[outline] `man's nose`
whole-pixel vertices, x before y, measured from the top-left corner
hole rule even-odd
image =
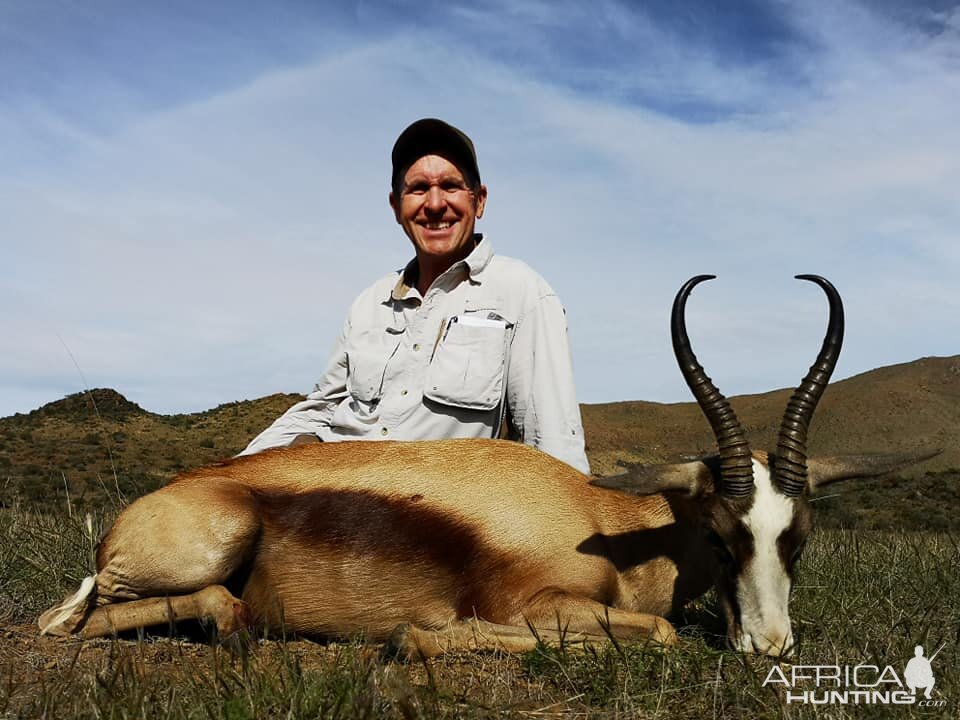
[[[427,192],[425,200],[425,208],[431,211],[441,211],[444,209],[446,202],[446,198],[443,190],[438,185],[431,185]]]

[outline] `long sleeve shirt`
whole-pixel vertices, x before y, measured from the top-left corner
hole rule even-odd
[[[298,435],[311,434],[325,442],[347,440],[409,440],[486,437],[497,435],[505,408],[512,436],[589,474],[579,409],[576,400],[564,309],[550,286],[522,261],[494,255],[489,240],[482,239],[471,253],[436,279],[423,298],[413,285],[416,261],[376,282],[356,299],[347,316],[330,361],[315,389],[254,439],[241,454],[251,454],[269,448],[289,445]]]

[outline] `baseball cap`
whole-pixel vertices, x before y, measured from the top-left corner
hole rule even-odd
[[[403,175],[414,162],[425,155],[434,154],[445,158],[458,167],[464,174],[468,182],[472,180],[479,184],[480,179],[475,148],[469,137],[459,129],[441,120],[433,118],[425,118],[412,123],[402,132],[393,146],[392,155],[392,187],[396,188]]]

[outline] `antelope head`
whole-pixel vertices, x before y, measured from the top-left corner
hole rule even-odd
[[[816,274],[795,276],[821,286],[829,301],[829,324],[817,359],[790,399],[780,427],[775,453],[754,453],[730,404],[708,377],[692,351],[685,324],[685,305],[693,287],[716,276],[702,275],[690,279],[677,293],[670,320],[673,346],[682,373],[713,430],[719,449],[718,455],[688,463],[639,467],[624,475],[594,480],[594,484],[641,495],[675,491],[695,498],[700,529],[712,550],[714,581],[727,624],[727,640],[734,649],[778,656],[788,654],[794,643],[789,613],[789,599],[796,566],[813,523],[809,495],[820,485],[849,478],[875,476],[924,459],[936,453],[807,459],[807,432],[812,416],[837,362],[843,339],[844,322],[841,298],[831,283]]]

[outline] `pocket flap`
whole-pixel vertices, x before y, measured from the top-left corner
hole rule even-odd
[[[450,318],[436,349],[428,369],[424,392],[424,397],[448,406],[487,411],[492,410],[499,405],[503,390],[504,364],[509,326],[504,320],[461,315]]]

